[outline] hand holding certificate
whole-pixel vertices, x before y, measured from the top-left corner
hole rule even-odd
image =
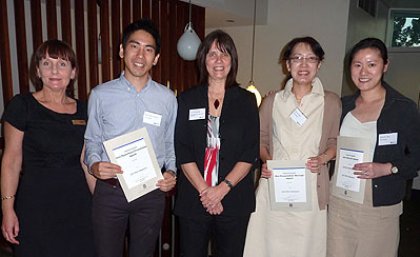
[[[156,189],[156,185],[157,181],[163,178],[149,137],[146,129],[143,128],[115,138],[114,138],[103,143],[106,151],[111,162],[117,164],[122,167],[123,173],[117,175],[128,202],[138,198]]]
[[[363,203],[364,197],[364,192],[366,180],[358,178],[358,176],[354,174],[355,170],[353,169],[356,164],[371,161],[369,141],[360,138],[338,136],[337,152],[335,170],[332,180],[332,194],[337,197],[359,203]]]
[[[354,173],[356,171],[353,168],[355,164],[363,162],[364,151],[347,149],[342,147],[339,151],[338,165],[337,166],[339,170],[339,175],[337,179],[336,185],[339,187],[350,190],[354,192],[360,192],[360,181]]]
[[[302,211],[311,209],[311,191],[309,185],[309,170],[306,169],[304,161],[267,160],[267,165],[268,169],[272,170],[272,176],[269,180],[270,201],[272,210]]]

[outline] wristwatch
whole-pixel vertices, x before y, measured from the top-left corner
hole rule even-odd
[[[398,167],[394,166],[392,166],[391,171],[392,174],[395,174],[399,172]]]

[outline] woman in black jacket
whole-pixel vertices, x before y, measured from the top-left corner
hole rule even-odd
[[[366,180],[363,203],[358,203],[350,201],[331,195],[330,202],[328,224],[328,256],[344,257],[393,257],[397,256],[399,240],[399,217],[402,212],[402,201],[405,192],[406,180],[416,177],[416,172],[420,167],[420,122],[419,113],[414,102],[402,95],[384,82],[383,77],[389,66],[386,46],[381,40],[374,38],[366,38],[355,45],[350,53],[350,67],[352,80],[358,89],[355,95],[342,98],[342,120],[340,135],[350,137],[359,137],[368,141],[371,146],[371,155],[374,159],[370,162],[358,163],[353,167],[355,175],[362,180]]]
[[[250,213],[255,210],[255,201],[252,169],[259,157],[259,122],[258,109],[254,95],[240,87],[236,80],[238,61],[236,49],[232,37],[220,30],[216,30],[208,35],[201,44],[197,54],[197,59],[200,76],[200,85],[181,94],[178,100],[178,111],[175,135],[175,144],[178,167],[183,171],[179,173],[175,210],[175,214],[179,216],[181,248],[181,256],[188,257],[195,257],[208,256],[208,242],[211,237],[216,246],[217,256],[222,257],[241,257]]]

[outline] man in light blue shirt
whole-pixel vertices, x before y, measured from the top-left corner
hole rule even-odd
[[[93,197],[93,225],[96,251],[99,257],[121,257],[127,230],[129,241],[129,256],[152,256],[154,251],[162,220],[164,208],[164,192],[170,191],[176,184],[176,169],[174,147],[174,131],[177,109],[177,101],[172,91],[151,79],[149,72],[158,61],[160,48],[160,35],[150,20],[141,20],[130,24],[125,28],[119,54],[125,65],[124,70],[119,78],[97,86],[91,91],[88,107],[88,122],[85,135],[85,161],[91,174],[97,178],[96,188]],[[163,177],[156,185],[160,188],[130,202],[127,201],[115,175],[122,173],[121,167],[110,162],[103,146],[103,142],[143,127],[147,128],[160,168],[165,170]]]

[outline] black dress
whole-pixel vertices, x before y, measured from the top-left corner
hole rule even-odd
[[[15,249],[15,255],[23,257],[94,257],[91,220],[91,196],[80,163],[80,159],[87,116],[85,103],[77,101],[77,112],[73,114],[63,114],[57,113],[43,106],[30,94],[16,95],[9,104],[2,118],[19,130],[24,132],[22,169],[18,189],[16,194],[15,209],[18,217],[20,229],[17,239],[21,242]]]

